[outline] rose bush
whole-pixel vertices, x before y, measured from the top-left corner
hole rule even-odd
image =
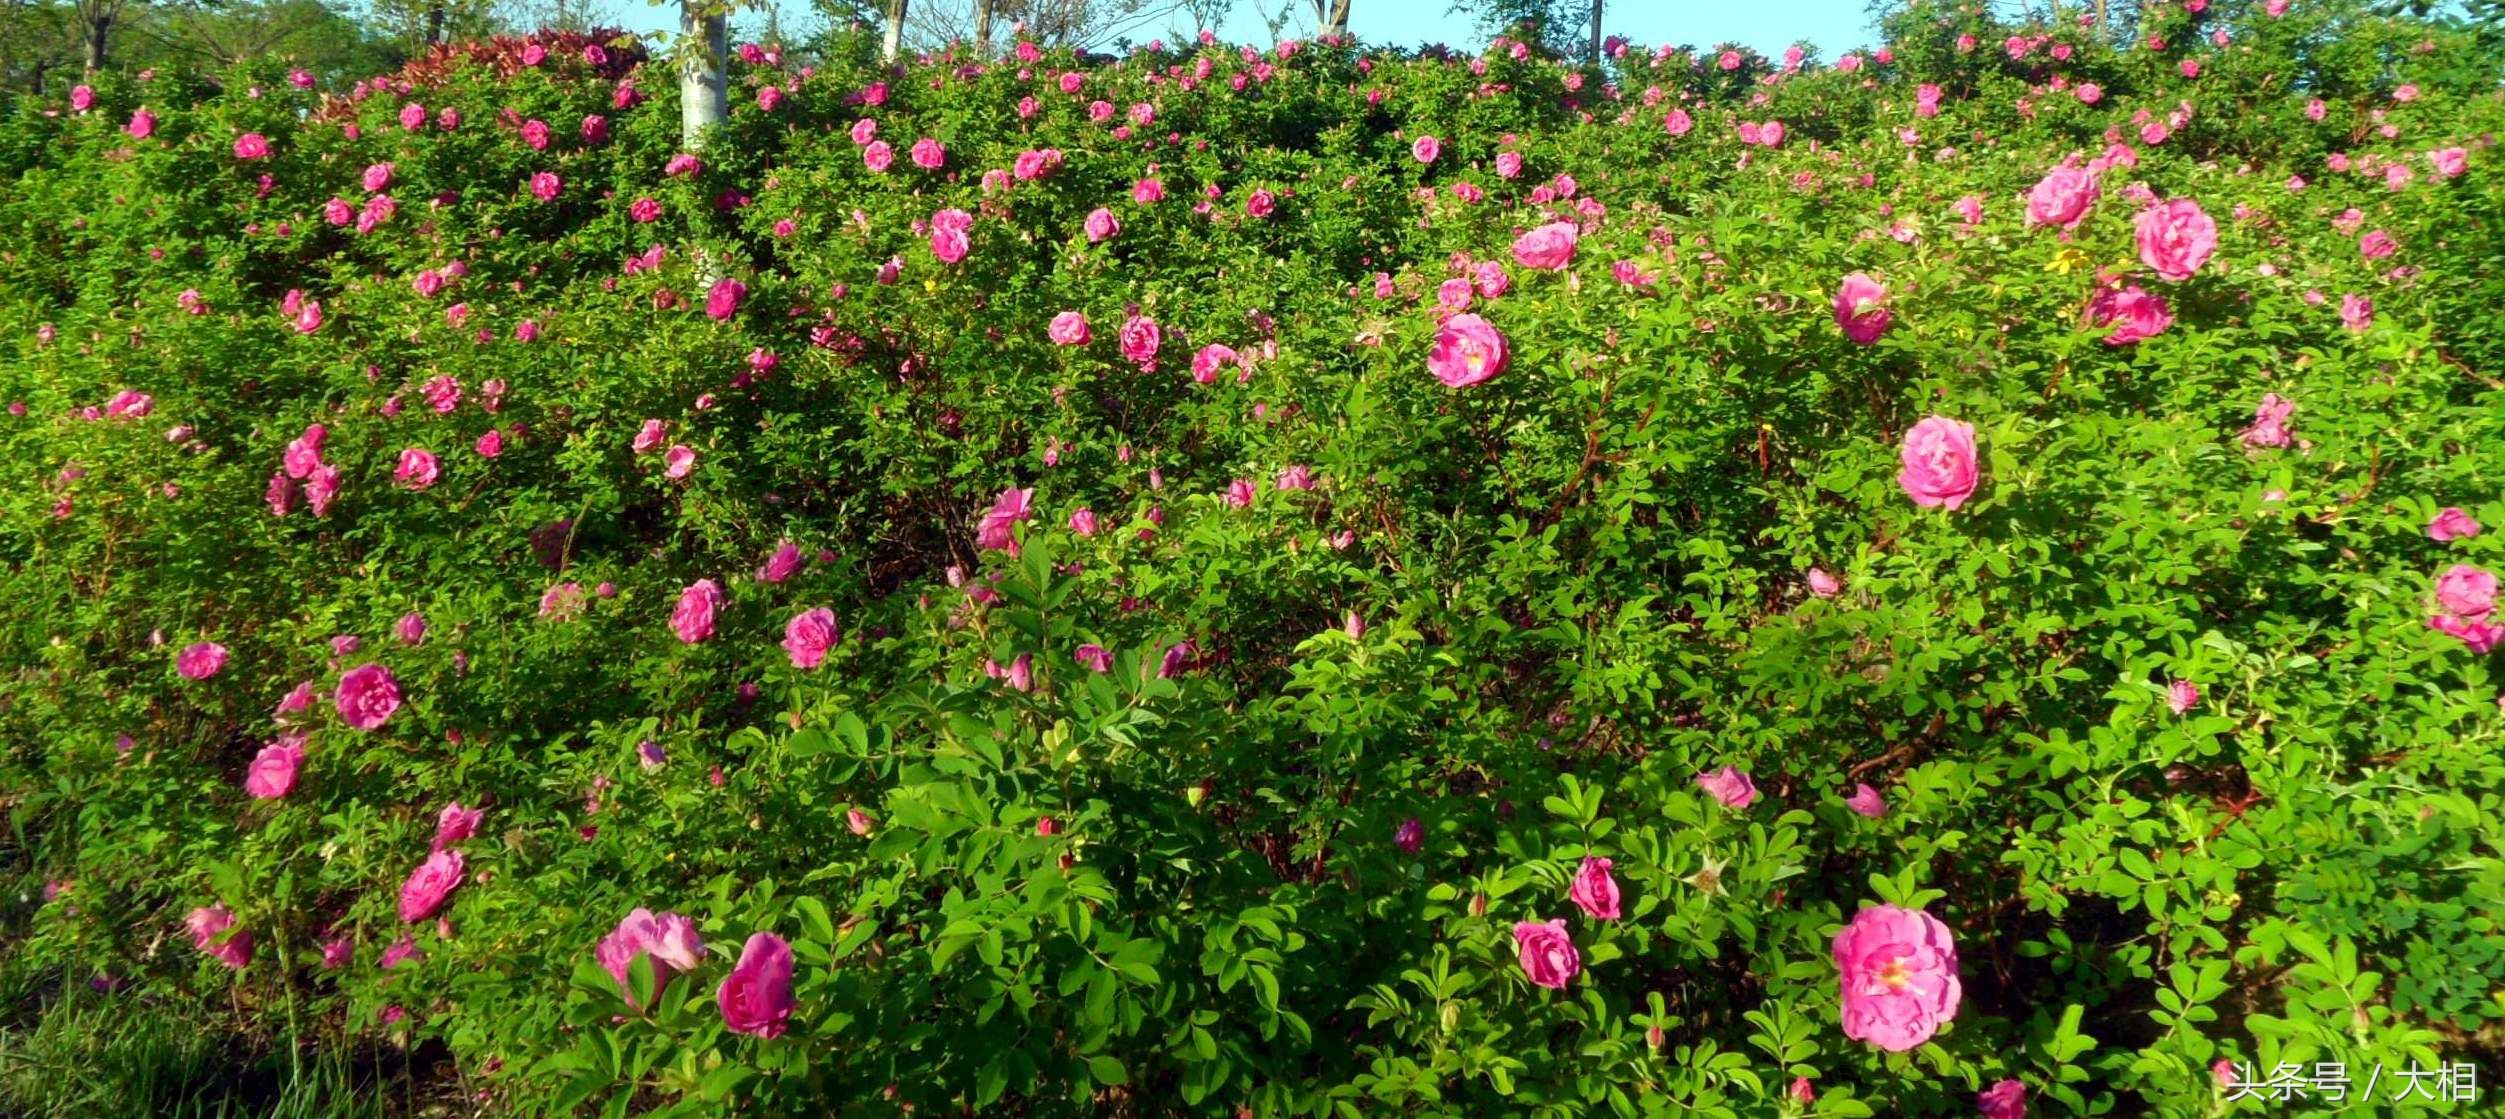
[[[2505,725],[2492,650],[2505,469],[2505,197],[2494,64],[2466,30],[2334,0],[2146,6],[2111,34],[1920,2],[1886,16],[1887,49],[1831,60],[1621,46],[1591,68],[1501,40],[1482,55],[1194,44],[1093,64],[1033,45],[884,66],[858,37],[813,58],[743,49],[728,123],[682,151],[673,75],[624,42],[574,35],[467,45],[347,89],[298,89],[273,61],[221,76],[98,77],[84,102],[21,100],[0,119],[0,649],[10,890],[0,971],[25,1016],[81,1000],[344,1053],[395,1043],[436,1079],[522,1112],[1172,1114],[2203,1114],[2226,1101],[2216,1062],[2404,1067],[2498,1056]]]

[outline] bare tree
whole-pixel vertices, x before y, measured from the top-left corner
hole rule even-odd
[[[1212,29],[1222,24],[1225,16],[1234,5],[1235,0],[1182,0],[1183,13],[1191,18],[1195,32]]]
[[[268,54],[297,37],[312,34],[336,17],[320,4],[279,2],[251,4],[213,5],[205,0],[159,4],[155,10],[157,17],[137,30],[169,55],[194,57],[211,64],[227,65]]]
[[[682,110],[682,147],[691,152],[700,148],[705,129],[727,118],[727,44],[726,15],[720,5],[699,0],[682,0],[679,67]]]
[[[84,53],[84,67],[90,73],[103,69],[108,62],[108,49],[111,32],[123,15],[126,0],[77,0],[75,5]]]
[[[898,57],[902,47],[908,11],[908,0],[886,0],[885,17],[885,31],[882,49],[882,59],[891,63]]]
[[[499,0],[364,0],[360,7],[369,26],[402,43],[410,52],[421,52],[431,45],[449,40],[495,33],[507,26]]]
[[[1350,0],[1312,0],[1315,13],[1317,37],[1342,37],[1347,34],[1350,15]]]
[[[987,59],[991,56],[991,43],[995,10],[995,0],[975,0],[974,23],[974,40],[979,57]]]
[[[1597,65],[1602,58],[1603,32],[1603,14],[1604,0],[1592,0],[1588,52],[1587,57],[1592,64]]]
[[[19,86],[41,96],[49,74],[79,65],[83,52],[83,33],[75,9],[46,0],[0,0],[0,86]]]
[[[1016,22],[1023,36],[1036,42],[1084,49],[1106,47],[1128,37],[1143,34],[1174,15],[1207,11],[1222,14],[1229,0],[917,0],[900,34],[890,22],[891,33],[900,36],[899,50],[908,45],[920,49],[941,49],[957,43],[972,42],[987,50],[991,30],[1004,18]]]
[[[582,32],[607,24],[610,17],[602,0],[546,0],[523,5],[517,12],[516,23],[521,26],[559,31]]]

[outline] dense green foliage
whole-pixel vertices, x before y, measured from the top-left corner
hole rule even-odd
[[[671,77],[577,39],[489,44],[348,89],[301,88],[276,64],[207,81],[113,77],[0,117],[0,797],[10,817],[0,963],[19,1021],[116,1005],[335,1058],[393,1044],[440,1056],[461,1090],[523,1113],[1499,1115],[1967,1115],[1985,1088],[2016,1080],[2034,1114],[2207,1114],[2235,1103],[2212,1067],[2500,1065],[2505,718],[2474,577],[2505,552],[2505,177],[2491,143],[2505,108],[2472,33],[2333,0],[2150,7],[2112,36],[1921,4],[1888,19],[1889,51],[1827,63],[1619,48],[1596,70],[1497,45],[1480,57],[1198,46],[1082,69],[1065,54],[879,68],[856,41],[810,72],[746,51],[730,120],[685,162]],[[1953,935],[1963,996],[1934,1037],[1901,1053],[1845,1036],[1836,933],[1879,904],[1924,910]],[[1899,444],[1932,415],[1973,425],[1980,484],[1922,506],[1899,480]],[[716,1007],[743,943],[769,931],[797,960],[781,1033]],[[636,907],[691,917],[704,957],[604,970],[594,948]],[[1500,373],[1461,389],[1429,372],[1465,301],[1509,346]],[[1580,956],[1563,987],[1531,983],[1515,928],[1561,918]],[[2049,171],[2094,165],[2100,193],[2066,228],[2028,219]],[[2162,199],[2197,203],[2216,250],[2134,243]],[[1622,913],[1568,899],[1586,856],[1610,859]],[[448,899],[402,888],[434,848],[466,860]],[[1580,227],[1563,268],[1515,239],[1558,220]],[[819,664],[802,617],[820,608],[841,631]],[[1754,779],[1754,801],[1698,784],[1728,765]]]

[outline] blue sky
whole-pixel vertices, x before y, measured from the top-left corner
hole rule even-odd
[[[1613,0],[1605,10],[1605,30],[1643,44],[1677,43],[1707,46],[1731,40],[1774,55],[1797,39],[1808,38],[1829,59],[1849,48],[1867,46],[1873,38],[1864,0]],[[1449,14],[1452,0],[1351,0],[1351,29],[1362,39],[1408,46],[1439,41],[1467,49],[1483,42],[1472,16]],[[1266,25],[1256,9],[1276,11],[1282,2],[1292,2],[1298,11],[1288,26],[1290,35],[1305,34],[1312,28],[1308,0],[1239,0],[1220,33],[1231,41],[1267,43]],[[641,0],[610,0],[610,14],[631,29],[646,30],[675,25],[676,4],[654,5]],[[806,0],[782,0],[786,20],[807,11]],[[925,3],[963,2],[959,0],[916,0]]]

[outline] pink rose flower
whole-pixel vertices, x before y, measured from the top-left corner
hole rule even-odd
[[[444,851],[454,844],[475,836],[485,810],[466,808],[457,801],[450,802],[439,812],[436,831],[430,845],[430,853]]]
[[[419,922],[435,916],[451,894],[463,881],[465,860],[458,850],[442,850],[433,853],[411,873],[400,891],[399,916],[403,922]]]
[[[716,1000],[728,1030],[770,1040],[784,1033],[794,1005],[793,990],[794,957],[787,942],[770,932],[757,932],[748,939],[736,964],[717,990]]]
[[[1500,261],[1479,261],[1471,270],[1473,284],[1480,296],[1490,299],[1501,297],[1510,289],[1510,278]]]
[[[550,587],[543,595],[538,607],[538,617],[560,621],[569,621],[579,616],[586,602],[585,590],[579,583],[567,582]]]
[[[300,682],[286,694],[274,709],[272,717],[276,722],[285,723],[291,721],[291,717],[309,709],[314,697],[313,683],[308,680]]]
[[[1201,348],[1191,360],[1191,373],[1194,381],[1201,384],[1211,384],[1215,382],[1219,371],[1229,365],[1239,364],[1240,358],[1236,350],[1225,345],[1212,343]]]
[[[239,160],[259,160],[269,156],[271,149],[267,139],[257,132],[246,132],[237,137],[233,143],[233,156]]]
[[[1926,912],[1883,905],[1863,908],[1833,939],[1833,957],[1840,971],[1842,1023],[1844,1035],[1896,1052],[1912,1050],[1930,1039],[1942,1024],[1954,1018],[1962,995],[1953,940],[1946,926]]]
[[[326,463],[316,465],[310,472],[304,484],[304,495],[311,510],[317,517],[326,515],[328,509],[342,488],[342,475],[337,467]]]
[[[1865,273],[1855,272],[1844,279],[1833,300],[1833,313],[1837,325],[1851,341],[1863,345],[1873,344],[1884,334],[1891,322],[1891,312],[1884,304],[1888,294],[1885,287]]]
[[[631,442],[631,449],[638,455],[647,453],[660,448],[667,440],[666,427],[665,422],[657,418],[644,420],[638,432]]]
[[[2396,242],[2385,230],[2377,229],[2363,234],[2359,240],[2361,254],[2365,259],[2372,260],[2388,258],[2396,253],[2398,247]]]
[[[2444,572],[2437,581],[2436,594],[2439,606],[2452,615],[2474,622],[2485,621],[2494,610],[2498,586],[2498,576],[2481,568],[2467,564],[2455,564]]]
[[[257,753],[248,770],[244,786],[246,792],[256,799],[276,799],[286,797],[295,787],[300,766],[306,754],[299,738],[289,737],[270,743]]]
[[[725,277],[714,282],[708,290],[706,302],[706,315],[718,321],[726,321],[734,315],[747,291],[746,285],[738,280]]]
[[[1733,766],[1726,765],[1719,770],[1698,774],[1694,779],[1695,784],[1725,806],[1734,809],[1746,809],[1760,795],[1749,775]]]
[[[2448,542],[2458,539],[2466,539],[2478,536],[2482,530],[2482,526],[2460,507],[2445,507],[2430,522],[2427,529],[2428,538],[2438,542]]]
[[[1526,975],[1534,985],[1562,990],[1581,971],[1581,960],[1562,919],[1552,919],[1546,922],[1523,921],[1516,924],[1513,931],[1517,944],[1519,961]]]
[[[623,996],[633,1005],[635,996],[631,986],[631,966],[637,955],[651,959],[656,996],[674,974],[693,972],[704,960],[702,941],[691,919],[675,913],[655,914],[640,906],[625,917],[611,933],[601,939],[595,947],[595,960],[615,979]]]
[[[435,484],[439,476],[439,462],[432,453],[422,448],[411,447],[404,449],[399,458],[394,477],[410,489],[423,490]]]
[[[2056,225],[2066,229],[2075,228],[2098,197],[2100,188],[2095,172],[2064,164],[2049,171],[2027,195],[2026,225]]]
[[[1977,1096],[1977,1107],[1984,1119],[2024,1119],[2026,1112],[2024,1100],[2025,1092],[2022,1082],[2012,1077],[1999,1081]]]
[[[2136,241],[2139,259],[2166,280],[2179,282],[2191,278],[2214,252],[2217,244],[2217,224],[2190,198],[2168,200],[2141,212],[2136,221]]]
[[[698,456],[693,448],[683,444],[674,444],[664,454],[665,468],[663,472],[665,478],[676,480],[686,477],[692,470]]]
[[[1475,314],[1455,314],[1439,327],[1427,360],[1430,373],[1446,386],[1458,389],[1485,382],[1502,373],[1508,362],[1508,348],[1503,334],[1484,318]]]
[[[1055,344],[1066,346],[1078,346],[1087,344],[1092,336],[1088,323],[1083,314],[1077,311],[1065,311],[1055,315],[1048,327],[1048,337]]]
[[[349,670],[343,674],[335,694],[335,705],[344,722],[355,729],[369,731],[379,728],[400,706],[401,694],[395,679],[387,668],[378,664],[367,664]]]
[[[379,964],[382,970],[391,970],[406,962],[413,960],[424,960],[425,954],[418,949],[412,932],[405,932],[382,953]]]
[[[1866,818],[1876,819],[1884,816],[1886,809],[1883,797],[1878,790],[1866,783],[1857,783],[1853,793],[1845,802],[1848,809]]]
[[[1396,848],[1406,854],[1416,855],[1423,849],[1424,837],[1423,822],[1417,817],[1413,816],[1405,819],[1396,827],[1394,837]]]
[[[235,928],[237,922],[233,913],[222,902],[190,911],[185,920],[186,927],[192,937],[195,948],[233,969],[240,970],[249,964],[253,954],[253,938],[250,933]]]
[[[2109,288],[2102,290],[2092,299],[2088,311],[2090,325],[2111,328],[2104,338],[2106,345],[2128,345],[2163,332],[2174,322],[2170,310],[2163,298],[2132,284],[2118,289]]]
[[[757,581],[773,584],[782,583],[800,571],[806,562],[801,550],[789,540],[783,540],[756,573]]]
[[[190,680],[206,680],[218,674],[229,660],[229,652],[225,647],[213,642],[198,642],[179,650],[176,660],[177,673]]]
[[[2185,714],[2197,706],[2201,698],[2201,693],[2197,684],[2187,680],[2175,679],[2168,684],[2168,705],[2170,712],[2178,716]]]
[[[1120,350],[1126,358],[1146,368],[1153,370],[1157,353],[1161,346],[1163,332],[1152,318],[1135,314],[1126,319],[1118,334]]]
[[[815,608],[794,616],[787,625],[786,636],[782,644],[787,651],[794,668],[814,669],[820,666],[829,651],[841,638],[833,612],[826,608]]]
[[[1099,243],[1117,234],[1120,229],[1119,221],[1109,208],[1099,207],[1089,213],[1084,220],[1083,227],[1084,234],[1091,243]]]
[[[716,615],[726,601],[720,586],[711,579],[699,579],[684,589],[671,617],[671,627],[679,640],[686,644],[696,644],[712,638],[715,630]]]
[[[1414,140],[1411,149],[1413,159],[1420,164],[1433,164],[1440,154],[1441,147],[1439,139],[1432,135],[1421,135]]]
[[[1935,415],[1922,420],[1907,432],[1900,453],[1901,468],[1896,480],[1918,507],[1956,510],[1975,492],[1978,479],[1977,453],[1973,425]]]
[[[1512,248],[1515,260],[1525,267],[1542,270],[1563,270],[1571,263],[1579,238],[1579,228],[1575,223],[1560,221],[1546,224],[1525,232],[1514,241]]]
[[[2448,614],[2440,614],[2429,617],[2427,625],[2431,628],[2461,640],[2475,654],[2486,654],[2505,641],[2505,623],[2467,619]]]
[[[1032,514],[1032,489],[1009,488],[1001,492],[979,523],[976,538],[977,549],[988,551],[1005,551],[1014,556],[1019,552],[1013,529],[1014,525],[1029,519]]]
[[[1824,599],[1837,597],[1841,590],[1841,583],[1834,575],[1818,567],[1811,567],[1806,576],[1806,583],[1811,595]]]
[[[1620,918],[1620,889],[1611,874],[1613,861],[1606,857],[1587,857],[1582,860],[1570,886],[1570,899],[1587,914],[1597,919],[1614,920]]]
[[[2275,393],[2266,393],[2257,406],[2253,423],[2243,431],[2241,438],[2245,446],[2257,448],[2284,448],[2290,444],[2291,436],[2286,423],[2295,411],[2296,405]]]
[[[2354,333],[2363,333],[2371,328],[2373,321],[2373,304],[2370,298],[2354,293],[2343,293],[2340,305],[2340,313],[2344,328]]]

